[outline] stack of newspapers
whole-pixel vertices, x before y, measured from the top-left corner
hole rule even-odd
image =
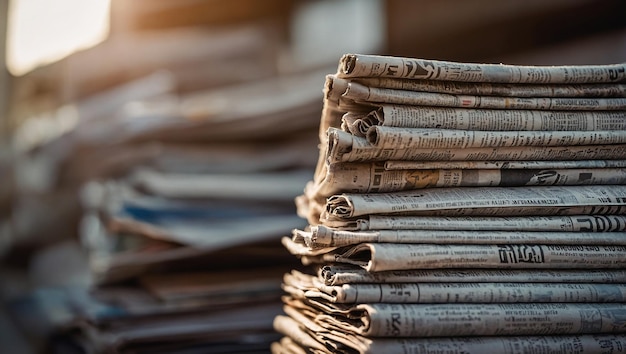
[[[281,336],[273,328],[273,318],[281,312],[281,280],[284,273],[301,265],[280,243],[280,236],[307,225],[297,214],[293,201],[312,174],[317,158],[317,126],[322,103],[318,96],[326,71],[316,73],[300,72],[195,92],[128,102],[112,115],[90,116],[62,139],[80,142],[63,164],[64,180],[80,186],[81,213],[80,242],[85,254],[64,268],[59,266],[65,259],[47,256],[40,261],[55,277],[69,276],[58,269],[89,270],[81,284],[77,281],[63,288],[40,287],[35,294],[13,302],[12,309],[23,322],[38,322],[37,326],[26,324],[21,327],[35,327],[42,338],[47,333],[39,328],[51,327],[49,344],[55,353],[263,353]],[[140,92],[155,89],[153,77],[118,89],[117,96],[124,97],[131,87]],[[56,264],[47,259],[60,259]]]
[[[275,318],[274,328],[285,336],[271,347],[275,353],[473,353],[623,352],[626,343],[626,64],[557,67],[459,63],[405,58],[349,54],[341,58],[337,74],[327,76],[320,130],[320,154],[315,176],[296,200],[299,215],[307,218],[310,226],[282,239],[285,247],[305,264],[317,267],[312,275],[293,270],[284,276],[284,314]]]

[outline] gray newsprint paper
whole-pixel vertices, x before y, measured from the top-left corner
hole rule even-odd
[[[620,303],[522,303],[500,304],[400,304],[381,303],[361,304],[346,308],[328,303],[321,303],[322,313],[313,316],[313,320],[322,327],[364,335],[370,337],[412,337],[469,336],[537,335],[586,334],[604,333],[611,334],[626,334],[626,304]]]
[[[454,129],[484,131],[571,131],[622,130],[626,128],[626,111],[552,111],[530,110],[478,109],[428,107],[401,105],[382,105],[366,114],[345,113],[341,119],[350,127],[355,126],[356,128],[348,128],[351,133],[362,136],[371,126]]]
[[[337,128],[329,128],[326,144],[323,148],[326,155],[325,159],[327,163],[344,162],[384,161],[391,160],[418,161],[498,161],[541,160],[611,160],[626,159],[626,144],[545,147],[541,146],[510,147],[456,148],[422,148],[390,149],[380,148],[369,143],[365,138],[352,135]]]
[[[272,354],[304,354],[310,352],[324,354],[373,354],[384,353],[413,354],[417,353],[424,354],[480,354],[489,353],[512,354],[546,354],[561,353],[576,354],[599,353],[626,353],[626,336],[612,334],[590,335],[523,336],[456,337],[420,338],[370,338],[357,334],[331,330],[316,325],[310,320],[306,321],[306,326],[301,322],[287,316],[278,315],[273,323],[276,331],[286,336],[279,341],[272,344]]]
[[[405,58],[347,54],[341,59],[337,74],[327,76],[320,130],[319,159],[315,174],[297,201],[299,215],[307,216],[311,225],[281,239],[287,250],[307,265],[319,267],[315,276],[294,271],[285,275],[283,283],[286,316],[277,316],[273,326],[286,337],[271,346],[274,353],[517,353],[571,353],[626,352],[626,85],[626,64],[575,66],[527,66],[459,63]]]
[[[446,211],[451,215],[461,215],[468,213],[485,216],[498,215],[530,215],[623,214],[626,210],[626,186],[618,185],[591,185],[587,186],[544,186],[522,187],[479,187],[435,188],[401,192],[361,194],[347,193],[332,196],[328,198],[325,212],[327,217],[343,219],[372,214],[390,214],[407,215],[427,212]]]
[[[626,160],[585,160],[559,161],[555,160],[549,161],[405,161],[389,160],[383,162],[385,170],[404,170],[427,169],[529,169],[590,169],[621,168],[626,167]]]
[[[537,354],[562,353],[575,354],[598,353],[626,353],[626,337],[619,334],[566,335],[518,336],[446,337],[371,338],[355,333],[349,333],[320,326],[305,316],[299,316],[296,311],[287,311],[292,317],[279,315],[275,318],[274,325],[276,331],[286,336],[278,343],[272,344],[272,352],[276,354],[332,353],[359,354],[389,353],[408,354],[422,353],[429,354],[478,354],[491,353],[514,354],[525,354],[532,353]]]
[[[529,243],[540,244],[615,245],[626,245],[626,232],[598,232],[528,231],[446,230],[437,229],[429,230],[402,230],[394,229],[363,231],[351,231],[335,229],[320,225],[310,227],[310,231],[295,229],[293,238],[294,242],[300,242],[312,249],[316,249],[328,247],[339,247],[363,243],[422,243],[445,244],[512,244]]]
[[[523,98],[519,97],[478,96],[472,95],[456,95],[444,93],[439,93],[407,91],[363,86],[355,82],[349,82],[346,89],[341,95],[342,100],[358,103],[381,103],[423,106],[471,108],[494,109],[550,110],[589,111],[624,110],[626,106],[626,98],[568,98],[534,97]],[[336,78],[335,83],[343,79]]]
[[[360,303],[513,303],[583,303],[626,302],[626,284],[559,283],[538,283],[526,282],[504,283],[498,282],[486,283],[424,283],[374,283],[368,284],[360,283],[329,286],[319,281],[317,277],[293,272],[284,276],[283,289],[296,298],[302,298],[317,299],[333,303],[353,304]]]
[[[626,283],[626,270],[622,269],[431,269],[409,270],[383,271],[373,273],[355,265],[339,264],[333,264],[320,267],[317,272],[320,282],[326,285],[335,286],[346,284],[369,283],[471,283],[492,282],[510,282],[523,283],[527,282],[544,283]]]
[[[464,148],[537,146],[562,146],[626,144],[626,130],[594,131],[481,131],[450,129],[424,128],[412,128],[373,126],[367,131],[366,138],[369,143],[380,148],[391,149],[432,148]]]
[[[415,106],[397,105],[384,105],[368,113],[362,113],[346,112],[341,119],[341,129],[354,135],[364,137],[369,129],[374,126],[417,128],[430,128],[487,131],[566,131],[621,130],[626,129],[626,111],[559,111],[475,109]]]
[[[509,84],[487,83],[474,83],[447,81],[375,77],[353,78],[353,81],[365,86],[410,91],[444,93],[489,96],[520,97],[626,97],[626,85],[622,84],[539,84]]]
[[[343,192],[359,193],[378,192],[389,192],[438,187],[477,187],[500,186],[535,186],[566,185],[617,185],[626,184],[626,168],[611,168],[531,169],[407,169],[389,170],[384,167],[384,163],[336,163],[328,165],[324,178],[316,183],[305,187],[306,193],[312,198],[326,197]]]
[[[514,83],[542,84],[553,83],[599,83],[622,82],[626,80],[626,63],[605,65],[565,66],[526,66],[495,64],[479,64],[397,57],[354,54],[346,54],[340,59],[337,76],[344,78],[367,77],[379,77],[469,82]]]
[[[591,268],[624,268],[626,264],[626,246],[576,245],[507,244],[495,245],[445,244],[406,244],[384,243],[363,243],[347,248],[331,249],[315,258],[302,256],[305,262],[309,261],[336,262],[357,265],[371,272],[394,270],[455,268],[486,268],[519,269],[529,268],[542,269]]]
[[[369,216],[351,221],[347,221],[338,228],[357,231],[390,229],[401,230],[464,230],[487,231],[493,230],[506,231],[539,231],[586,232],[621,232],[626,231],[626,215],[584,215],[562,216],[491,217],[467,216],[450,217],[422,216],[404,216],[378,215],[374,214]]]

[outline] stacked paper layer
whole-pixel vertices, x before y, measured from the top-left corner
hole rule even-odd
[[[284,246],[305,264],[317,266],[317,273],[305,274],[294,270],[283,278],[285,314],[275,318],[274,328],[285,336],[271,348],[276,353],[442,353],[623,352],[626,341],[626,64],[546,67],[459,63],[352,54],[341,57],[337,74],[327,76],[320,128],[320,155],[314,179],[306,185],[305,193],[296,200],[299,214],[311,224],[283,239]]]
[[[297,214],[293,201],[311,175],[317,156],[315,135],[321,103],[319,93],[324,73],[301,72],[198,92],[127,102],[115,114],[99,116],[84,114],[87,118],[65,136],[41,149],[46,153],[72,152],[64,157],[59,180],[79,186],[82,204],[80,239],[87,261],[71,263],[66,269],[79,270],[89,267],[88,281],[65,287],[37,289],[37,293],[12,302],[12,308],[23,321],[43,323],[50,328],[53,352],[118,353],[264,353],[280,336],[273,328],[273,318],[281,312],[281,280],[284,273],[300,265],[280,244],[280,236],[307,225]],[[55,253],[56,264],[45,259],[52,274],[60,278],[68,276],[57,270],[66,253]],[[140,92],[153,90],[155,76],[134,84]],[[128,90],[128,86],[116,89],[119,97]],[[21,327],[41,328],[29,322]],[[45,331],[38,330],[42,337],[49,337]]]

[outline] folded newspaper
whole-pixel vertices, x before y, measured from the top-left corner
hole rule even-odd
[[[431,353],[622,352],[626,346],[626,75],[626,64],[573,66],[530,66],[464,63],[347,53],[340,59],[337,72],[326,76],[319,133],[319,157],[315,173],[296,200],[298,215],[307,219],[310,225],[281,240],[289,252],[314,269],[308,274],[294,270],[283,277],[285,314],[275,317],[274,328],[285,337],[271,346],[274,353]]]
[[[40,241],[26,237],[29,259],[24,274],[29,286],[14,286],[10,277],[0,283],[16,289],[8,311],[21,322],[19,328],[38,350],[60,353],[238,353],[267,352],[271,343],[282,337],[272,327],[273,318],[282,312],[282,274],[301,265],[280,245],[280,236],[307,225],[296,214],[293,201],[309,178],[317,160],[317,122],[322,105],[319,95],[325,72],[295,70],[277,76],[264,69],[259,76],[223,71],[223,64],[201,68],[203,78],[188,74],[202,81],[210,78],[211,86],[179,87],[171,75],[162,73],[101,92],[54,112],[63,123],[51,131],[52,123],[18,138],[20,149],[26,149],[23,175],[29,175],[19,198],[18,218],[27,227],[16,230],[15,236],[37,235]],[[68,258],[65,244],[77,230],[75,250]],[[228,67],[247,62],[231,51]],[[231,77],[236,81],[221,87],[215,79]],[[30,262],[31,243],[42,246]],[[1,353],[19,352],[5,346],[0,344]],[[196,67],[185,67],[187,73],[197,72]],[[64,233],[60,247],[56,235]],[[250,31],[257,39],[261,33]],[[62,192],[67,201],[56,196]]]

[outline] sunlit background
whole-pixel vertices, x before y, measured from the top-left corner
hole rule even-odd
[[[6,63],[9,70],[13,75],[20,76],[39,66],[51,63],[65,57],[78,50],[89,48],[103,41],[109,33],[109,0],[92,0],[88,1],[72,0],[47,1],[43,0],[10,0],[9,5],[9,10],[7,36]]]

